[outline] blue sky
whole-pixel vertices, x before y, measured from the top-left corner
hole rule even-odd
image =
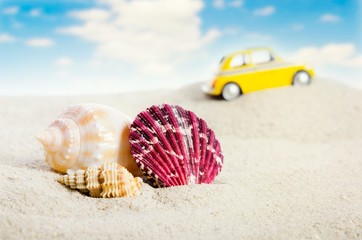
[[[215,72],[219,60],[223,55],[252,46],[270,46],[285,59],[306,62],[315,67],[318,76],[333,78],[353,87],[362,88],[361,70],[362,66],[362,1],[337,1],[285,0],[281,1],[219,0],[210,1],[192,0],[117,1],[113,0],[78,1],[58,0],[48,1],[0,0],[0,95],[72,94],[87,93],[103,93],[177,87],[195,82],[210,80]]]

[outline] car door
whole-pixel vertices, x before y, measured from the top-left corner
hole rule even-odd
[[[262,50],[256,50],[251,52],[251,61],[254,67],[253,80],[253,89],[256,90],[261,90],[267,88],[273,87],[275,82],[274,83],[275,77],[274,66],[274,59],[268,50],[260,49]]]
[[[295,67],[294,65],[283,61],[279,58],[274,55],[271,51],[270,55],[271,55],[273,60],[270,65],[271,65],[271,71],[270,76],[272,76],[271,82],[268,85],[271,87],[277,87],[291,85],[294,73],[296,72]]]
[[[248,54],[244,53],[238,53],[240,54],[235,54],[230,60],[230,62],[228,68],[230,74],[228,77],[228,82],[235,82],[240,86],[243,93],[246,93],[252,91],[253,79],[252,77],[253,67],[250,62],[250,58]]]
[[[291,85],[293,80],[294,75],[298,70],[298,66],[295,66],[291,64],[285,63],[281,63],[279,67],[276,69],[275,70],[276,81],[275,82],[276,86],[284,86]]]

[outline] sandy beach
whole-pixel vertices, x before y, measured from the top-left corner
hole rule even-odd
[[[113,95],[58,97],[0,97],[0,225],[0,239],[201,239],[362,239],[362,92],[328,80],[316,79],[309,87],[286,87],[247,94],[230,103],[204,96],[199,89],[199,83],[178,90],[117,94]],[[164,103],[177,104],[192,111],[205,120],[214,131],[220,142],[225,159],[223,169],[212,185],[197,185],[155,189],[145,184],[140,196],[133,198],[99,199],[86,196],[63,186],[56,181],[59,175],[51,170],[44,161],[43,150],[35,138],[36,134],[46,127],[68,105],[82,102],[100,103],[115,107],[133,118],[141,111],[152,105]]]

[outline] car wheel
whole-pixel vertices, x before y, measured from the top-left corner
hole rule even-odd
[[[294,75],[293,80],[293,85],[302,86],[309,85],[311,81],[311,77],[309,73],[305,71],[299,71]]]
[[[221,93],[222,98],[228,101],[232,100],[238,97],[242,93],[240,87],[235,83],[228,83],[223,87],[222,94]]]

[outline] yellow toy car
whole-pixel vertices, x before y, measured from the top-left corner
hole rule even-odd
[[[219,71],[213,81],[203,85],[202,90],[206,93],[213,96],[221,96],[226,100],[231,100],[242,94],[264,89],[290,85],[308,85],[314,75],[314,71],[305,65],[301,65],[284,62],[269,48],[251,48],[236,52],[221,59]]]

